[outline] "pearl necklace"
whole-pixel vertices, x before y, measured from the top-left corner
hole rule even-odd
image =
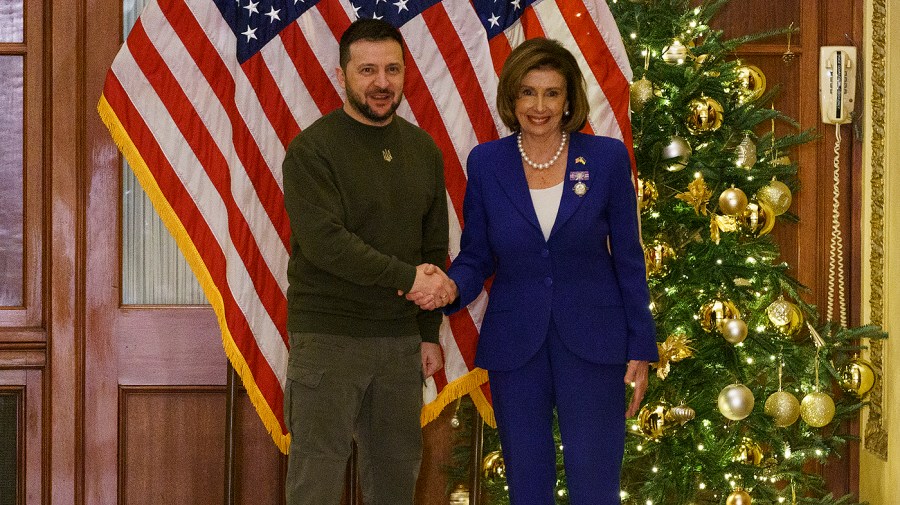
[[[517,141],[518,149],[523,160],[530,166],[538,170],[544,170],[550,167],[558,160],[562,153],[566,144],[567,138],[567,133],[562,131],[562,136],[560,144],[553,157],[545,163],[537,163],[531,160],[524,150],[522,142],[522,134],[520,131],[517,136]]]

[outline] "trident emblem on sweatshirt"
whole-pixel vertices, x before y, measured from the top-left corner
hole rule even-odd
[[[392,155],[389,149],[384,149],[382,153],[383,155],[383,159],[387,162],[391,162],[392,160]]]

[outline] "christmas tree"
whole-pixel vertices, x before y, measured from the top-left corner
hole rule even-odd
[[[824,462],[850,438],[837,427],[858,413],[875,378],[870,364],[855,356],[860,339],[884,337],[877,327],[848,328],[823,320],[803,298],[804,288],[792,276],[769,232],[783,219],[797,220],[789,210],[798,167],[791,159],[792,149],[815,138],[814,131],[805,130],[772,106],[778,89],[768,89],[762,70],[733,56],[742,44],[790,32],[791,28],[730,39],[710,27],[710,20],[727,1],[690,2],[685,0],[609,1],[622,34],[635,76],[631,89],[632,123],[645,254],[661,360],[653,366],[643,409],[629,424],[622,484],[622,503],[649,504],[853,504],[852,497],[829,496],[822,478],[810,470],[810,461]],[[507,504],[501,450],[495,433],[488,429],[484,438],[483,493],[485,504]],[[451,484],[466,484],[470,448],[463,442],[457,449]],[[567,504],[560,448],[558,502]],[[461,407],[462,425],[471,411]],[[839,384],[844,391],[832,392],[832,384]]]

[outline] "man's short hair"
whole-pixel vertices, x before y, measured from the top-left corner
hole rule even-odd
[[[402,50],[404,45],[402,36],[398,29],[386,21],[369,18],[360,18],[353,22],[342,35],[339,44],[339,63],[342,70],[346,71],[346,66],[350,59],[350,48],[351,44],[359,40],[373,41],[394,40],[399,44]]]

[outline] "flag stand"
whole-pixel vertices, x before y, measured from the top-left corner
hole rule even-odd
[[[235,403],[237,387],[236,371],[229,361],[226,367],[228,367],[226,383],[226,404],[225,427],[225,437],[224,500],[224,505],[232,505],[235,503],[234,496],[234,476],[235,466],[234,462],[235,450],[234,430],[235,410]]]
[[[469,505],[481,505],[481,465],[483,453],[483,438],[484,422],[481,416],[476,410],[473,420],[471,450],[469,498]]]

